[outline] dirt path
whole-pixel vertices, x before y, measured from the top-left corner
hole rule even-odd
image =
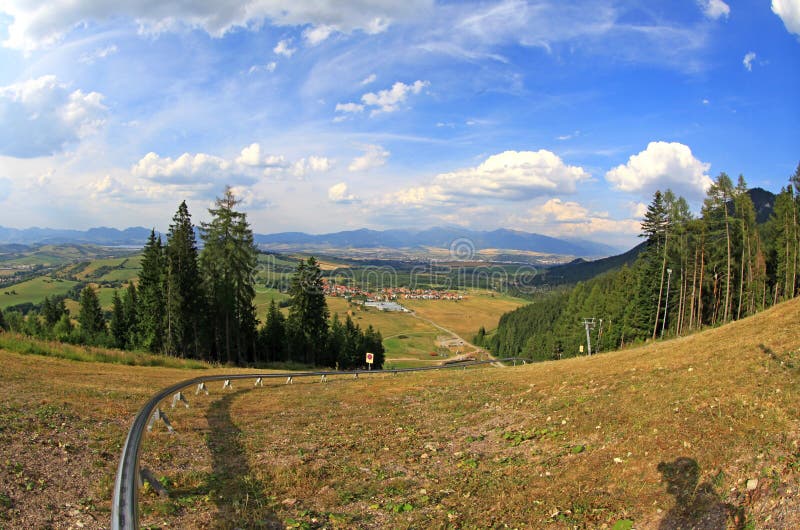
[[[468,341],[453,331],[427,318],[419,316],[415,311],[411,311],[410,315],[431,325],[457,339],[461,340],[464,344],[466,346],[473,348],[478,356],[485,355],[487,359],[491,360],[496,359],[489,351],[474,344]],[[502,363],[496,362],[498,363],[492,363],[493,366],[500,367],[505,367]]]

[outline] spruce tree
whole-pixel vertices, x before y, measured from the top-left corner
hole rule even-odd
[[[122,298],[122,308],[124,323],[124,327],[127,331],[124,348],[129,349],[133,349],[139,346],[138,330],[139,328],[138,299],[136,287],[134,283],[130,282]]]
[[[161,352],[164,344],[165,299],[163,291],[164,268],[163,251],[160,234],[157,238],[153,229],[144,248],[138,285],[138,293],[139,303],[137,308],[140,346],[152,352]]]
[[[202,224],[201,236],[205,245],[200,257],[200,268],[205,292],[208,298],[210,326],[214,348],[217,353],[217,358],[223,362],[241,363],[254,361],[257,322],[253,301],[255,297],[254,274],[257,263],[257,250],[254,243],[253,234],[246,219],[246,215],[233,209],[238,203],[229,185],[222,197],[217,199],[214,208],[209,209],[212,218],[211,222]]]
[[[286,361],[286,339],[285,318],[277,306],[273,298],[270,304],[266,317],[265,324],[260,331],[259,338],[259,354],[257,360],[266,361]]]
[[[106,328],[105,321],[96,292],[92,287],[87,285],[82,291],[80,297],[80,309],[78,319],[84,339],[90,342],[95,342],[100,334],[105,332]]]
[[[165,350],[170,354],[197,358],[201,357],[201,338],[202,318],[205,314],[198,263],[198,254],[194,228],[185,200],[180,205],[172,220],[167,237],[164,271],[165,276],[166,320],[166,339]]]
[[[122,299],[119,296],[118,292],[115,289],[112,299],[112,309],[111,318],[109,324],[109,329],[114,347],[122,349],[125,349],[128,333],[124,312]]]
[[[321,272],[319,265],[314,257],[310,257],[306,262],[301,261],[291,281],[289,292],[291,299],[290,313],[289,317],[293,322],[296,329],[300,331],[305,344],[305,354],[302,361],[309,364],[317,364],[332,366],[336,360],[330,357],[325,350],[327,340],[329,312],[325,298]]]

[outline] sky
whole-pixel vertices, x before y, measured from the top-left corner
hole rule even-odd
[[[195,223],[209,219],[208,209],[230,184],[256,233],[462,226],[474,229],[510,228],[560,237],[591,239],[625,247],[636,243],[641,217],[655,190],[671,188],[698,209],[710,181],[723,172],[777,193],[800,162],[800,0],[592,0],[580,1],[532,0],[435,1],[431,0],[212,0],[143,2],[139,0],[5,0],[0,6],[0,226],[70,228],[146,226],[165,231],[180,202],[186,200]]]

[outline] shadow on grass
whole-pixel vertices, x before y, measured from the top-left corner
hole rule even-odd
[[[791,355],[781,356],[777,354],[770,348],[762,343],[763,344],[759,344],[759,348],[775,362],[784,368],[794,370],[799,367],[792,361]]]
[[[660,462],[657,468],[667,486],[667,492],[675,496],[676,504],[666,515],[659,525],[659,530],[693,529],[698,530],[726,530],[729,520],[737,530],[745,528],[744,509],[722,501],[713,484],[706,482],[699,485],[700,468],[696,460],[686,457],[680,457],[672,462]]]
[[[245,450],[240,441],[242,432],[232,420],[230,411],[231,403],[240,395],[252,389],[234,391],[211,404],[207,414],[210,431],[206,442],[212,456],[212,473],[209,486],[218,509],[218,516],[212,528],[253,528],[282,529],[285,527],[269,508],[270,501],[265,495],[265,485],[255,477],[250,468]]]

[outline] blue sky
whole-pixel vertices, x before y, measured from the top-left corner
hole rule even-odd
[[[709,181],[721,172],[744,176],[750,185],[778,191],[800,161],[800,0],[749,1],[689,0],[662,2],[626,0],[436,2],[432,0],[243,1],[143,2],[136,0],[51,1],[7,0],[0,8],[0,226],[76,228],[143,225],[165,230],[180,201],[186,199],[196,222],[207,218],[206,210],[227,184],[233,185],[256,233],[296,230],[318,233],[344,229],[461,225],[476,229],[512,228],[558,236],[596,239],[623,246],[635,243],[642,211],[655,189],[671,187],[698,206]]]

